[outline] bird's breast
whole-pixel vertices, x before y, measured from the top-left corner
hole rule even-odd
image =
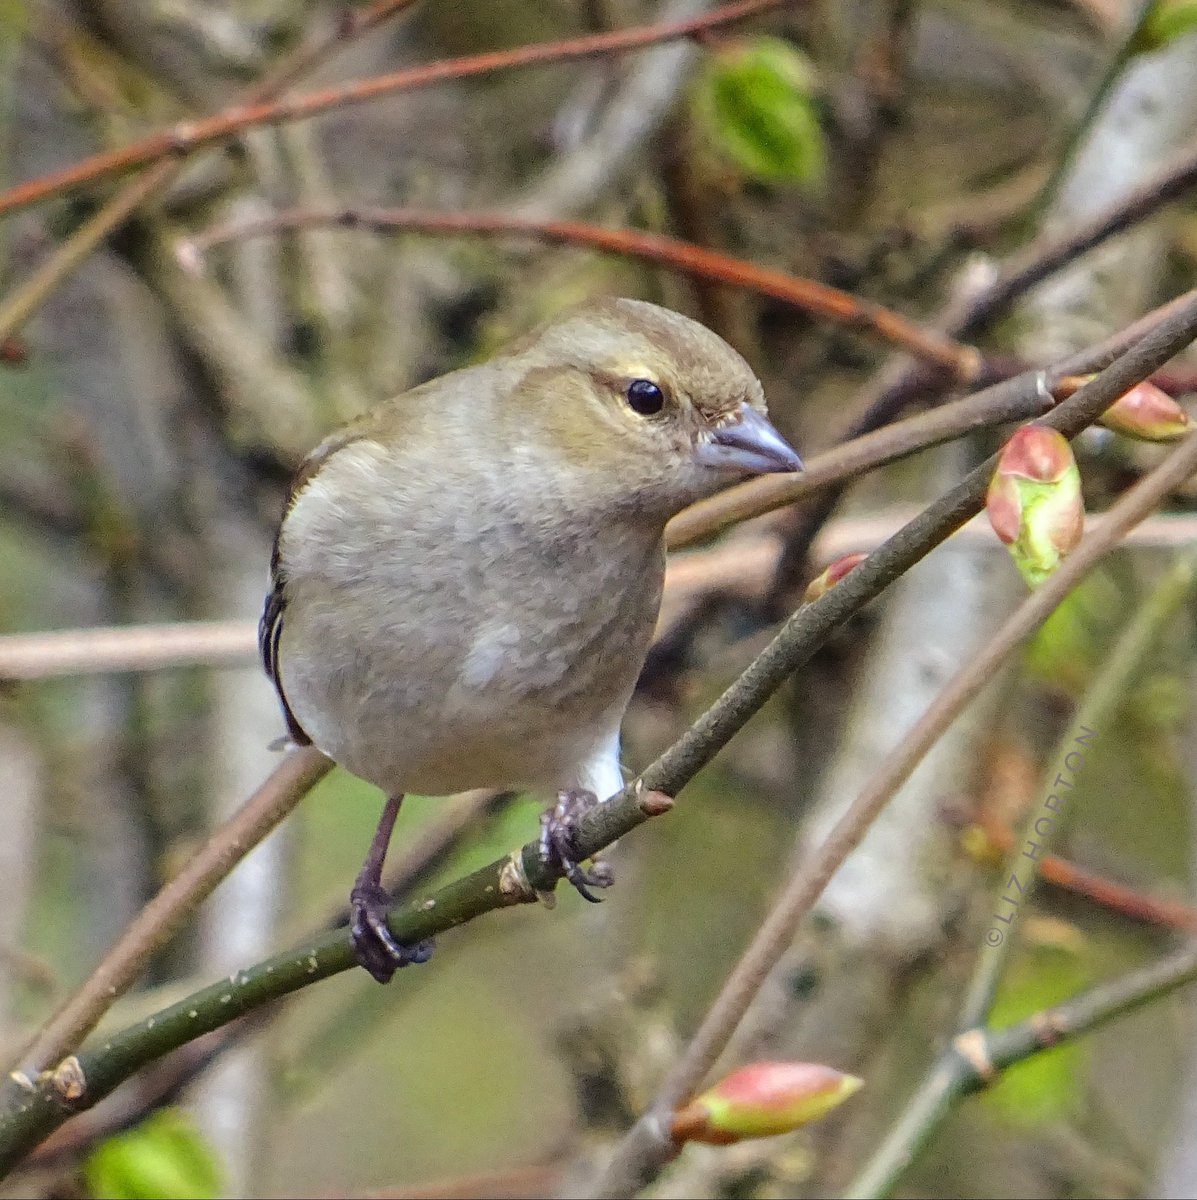
[[[302,556],[284,558],[288,595],[280,646],[283,683],[296,717],[321,749],[353,771],[391,791],[448,792],[468,787],[571,783],[570,772],[617,728],[644,658],[658,610],[664,568],[660,530],[572,519],[556,505],[512,507],[509,497],[452,497],[443,492],[427,495],[357,513],[322,506],[311,520],[324,523],[314,540],[306,526]],[[301,495],[291,518],[307,519]]]

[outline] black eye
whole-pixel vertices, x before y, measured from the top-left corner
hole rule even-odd
[[[647,416],[659,413],[664,406],[665,398],[662,389],[654,382],[644,379],[635,379],[628,387],[626,395],[630,407],[638,414]]]

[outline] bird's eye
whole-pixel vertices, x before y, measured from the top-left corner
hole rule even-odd
[[[659,413],[664,406],[665,400],[664,394],[660,386],[650,380],[636,379],[628,386],[626,395],[629,406],[638,414],[647,416]]]

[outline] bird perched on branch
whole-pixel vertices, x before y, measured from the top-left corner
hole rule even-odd
[[[389,798],[351,897],[353,939],[359,962],[384,983],[399,965],[426,959],[430,946],[399,946],[388,928],[381,868],[403,793],[446,794],[479,787],[558,789],[558,802],[542,819],[542,852],[584,895],[610,878],[580,867],[571,840],[579,814],[620,789],[619,729],[653,632],[663,586],[665,522],[684,507],[749,474],[796,471],[802,463],[766,418],[762,387],[743,358],[708,328],[659,306],[628,299],[603,299],[576,307],[513,343],[490,361],[436,378],[381,405],[324,440],[298,469],[276,540],[259,644],[294,742],[312,743],[341,766],[381,788]]]

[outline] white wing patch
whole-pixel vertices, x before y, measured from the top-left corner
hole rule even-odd
[[[518,647],[521,640],[520,629],[509,623],[485,625],[475,637],[463,662],[459,677],[459,684],[468,689],[481,689],[493,680]]]

